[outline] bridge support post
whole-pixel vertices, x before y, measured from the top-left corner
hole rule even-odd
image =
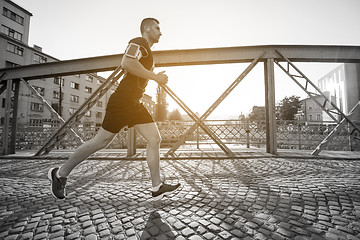
[[[133,157],[136,153],[136,132],[135,128],[131,127],[132,128],[128,128],[127,148],[127,157]]]
[[[17,80],[13,80],[14,84],[14,88],[13,105],[12,119],[11,126],[11,133],[10,148],[9,153],[11,154],[15,154],[16,143],[17,127],[17,117],[19,101],[20,79],[15,79]]]
[[[6,85],[6,90],[5,109],[4,125],[3,130],[3,141],[2,150],[1,154],[4,155],[10,154],[12,153],[11,148],[11,144],[10,133],[11,119],[12,111],[11,106],[12,94],[12,90],[13,80],[7,80]],[[13,122],[15,120],[13,119],[12,119]],[[12,134],[11,137],[13,137]]]
[[[275,99],[275,93],[274,70],[274,59],[268,57],[264,63],[265,86],[265,94],[266,128],[266,152],[272,154],[277,154],[277,144],[276,129],[277,131],[276,122]]]

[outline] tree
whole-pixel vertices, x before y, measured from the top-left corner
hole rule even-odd
[[[295,114],[297,113],[299,108],[301,107],[300,98],[299,96],[294,96],[294,95],[290,97],[286,97],[282,100],[281,100],[279,105],[280,117],[281,120],[294,120],[295,118]]]
[[[177,109],[173,110],[173,111],[169,113],[168,120],[180,120],[181,122],[182,118],[180,111]]]
[[[249,115],[249,119],[254,121],[259,120],[265,120],[265,107],[263,106],[253,106],[252,111]]]
[[[163,121],[167,119],[167,107],[168,105],[166,99],[166,93],[162,87],[158,86],[157,91],[157,96],[156,113],[156,120],[159,121]]]

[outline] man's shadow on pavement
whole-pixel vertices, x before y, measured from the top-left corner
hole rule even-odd
[[[150,213],[149,217],[143,232],[140,238],[141,240],[148,239],[153,239],[157,238],[162,239],[175,239],[175,235],[173,234],[172,230],[168,224],[161,219],[161,215],[155,210],[154,211]]]

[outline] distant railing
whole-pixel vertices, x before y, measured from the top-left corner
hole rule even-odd
[[[277,121],[277,144],[279,149],[288,149],[313,150],[330,132],[336,125],[330,122],[324,123],[307,123],[295,121]],[[256,147],[260,148],[266,146],[266,128],[265,121],[225,120],[207,120],[205,124],[225,143],[242,145],[245,147]],[[19,125],[16,138],[16,149],[30,149],[37,150],[49,139],[59,126],[52,126],[34,127],[26,125]],[[162,139],[161,148],[170,147],[195,123],[191,121],[167,121],[158,123],[159,128]],[[350,134],[350,126],[347,125],[339,131],[332,141],[327,145],[326,150],[350,151],[360,151],[360,141]],[[187,136],[185,144],[190,145],[197,145],[211,143],[211,138],[199,128],[191,134]],[[108,148],[115,149],[122,149],[127,148],[127,129],[125,128],[119,132]],[[57,143],[55,149],[73,149],[79,146],[79,142],[69,133],[63,140]],[[74,128],[85,141],[93,138],[98,129],[95,127],[78,127]],[[137,147],[142,148],[146,146],[145,140],[137,133]],[[3,141],[3,130],[0,126],[0,147],[2,147]]]

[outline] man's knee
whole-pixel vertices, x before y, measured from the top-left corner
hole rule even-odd
[[[92,143],[96,145],[99,150],[105,148],[109,145],[112,140],[114,136],[112,135],[102,133],[98,133],[92,140],[93,141]]]
[[[161,143],[162,139],[160,135],[158,134],[156,134],[147,139],[148,144],[155,145],[159,145]]]
[[[101,149],[103,149],[107,147],[110,143],[112,139],[104,139],[100,142],[99,147]]]

